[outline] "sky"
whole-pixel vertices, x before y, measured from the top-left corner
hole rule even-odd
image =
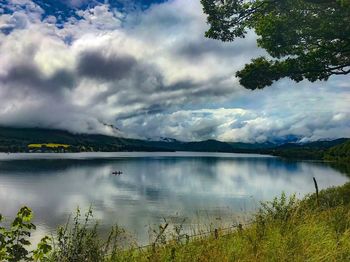
[[[246,38],[229,43],[204,38],[208,26],[199,0],[97,0],[0,0],[0,125],[4,126],[53,128],[66,130],[76,133],[97,133],[118,136],[157,140],[165,137],[186,141],[214,139],[225,141],[255,142],[298,141],[304,142],[350,136],[350,76],[331,77],[328,81],[311,83],[307,81],[296,83],[285,78],[264,89],[253,91],[244,89],[233,75],[253,58],[265,54],[264,50],[257,47],[255,32],[249,32]]]

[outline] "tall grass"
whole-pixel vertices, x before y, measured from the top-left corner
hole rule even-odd
[[[97,225],[91,223],[92,214],[91,210],[83,217],[78,209],[77,215],[71,223],[59,228],[56,236],[45,250],[41,250],[41,256],[31,257],[39,261],[151,261],[294,261],[350,261],[350,182],[346,185],[321,191],[317,202],[315,194],[310,195],[299,201],[295,196],[288,197],[284,194],[272,201],[263,203],[249,225],[238,225],[229,231],[217,228],[208,234],[201,234],[195,237],[186,234],[181,224],[172,228],[166,221],[153,231],[155,237],[149,246],[141,248],[131,244],[125,231],[118,227],[113,228],[107,239],[99,239]],[[33,253],[26,253],[27,258]]]
[[[255,216],[252,224],[224,235],[220,235],[220,228],[218,238],[214,234],[186,243],[171,242],[154,250],[149,249],[135,257],[135,261],[158,261],[350,261],[350,183],[341,187],[320,191],[319,207],[314,194],[298,201],[294,196],[288,198],[284,195],[270,202],[264,203]]]

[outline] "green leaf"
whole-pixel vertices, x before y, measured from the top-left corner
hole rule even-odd
[[[207,21],[211,28],[205,33],[207,37],[225,41],[234,41],[237,37],[241,38],[245,36],[249,29],[253,29],[258,36],[257,41],[258,46],[266,50],[270,57],[269,59],[263,58],[254,59],[241,70],[236,73],[242,86],[249,89],[260,89],[271,85],[276,81],[282,78],[287,77],[297,82],[307,79],[312,82],[318,80],[328,80],[331,75],[345,75],[350,73],[350,7],[349,0],[264,0],[247,1],[241,0],[218,1],[214,0],[202,0],[203,10],[208,15]]]

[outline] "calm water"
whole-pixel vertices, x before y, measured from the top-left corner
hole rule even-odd
[[[245,215],[257,208],[259,201],[271,199],[284,191],[290,194],[295,193],[300,197],[314,190],[312,176],[316,177],[320,188],[343,184],[348,181],[348,177],[325,164],[312,162],[292,162],[266,156],[216,153],[90,153],[68,154],[0,154],[0,212],[8,217],[14,215],[21,206],[27,205],[35,211],[35,223],[39,225],[38,235],[54,231],[57,225],[64,224],[68,217],[78,206],[85,209],[92,204],[96,220],[100,220],[103,228],[107,228],[116,223],[128,229],[142,243],[148,242],[148,226],[161,223],[163,218],[187,218],[188,223],[200,223],[202,219],[229,220]],[[111,173],[119,169],[124,173],[118,177]]]

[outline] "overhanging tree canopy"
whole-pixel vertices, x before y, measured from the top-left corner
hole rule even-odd
[[[243,38],[249,29],[254,30],[258,36],[257,44],[268,52],[269,57],[261,57],[254,59],[235,75],[240,78],[240,82],[245,88],[252,89],[263,88],[284,77],[288,77],[297,82],[307,79],[313,82],[317,80],[326,80],[333,75],[344,75],[350,73],[350,13],[349,0],[237,0],[201,0],[204,12],[208,15],[208,21],[210,28],[206,33],[207,37],[224,41],[233,41],[237,38]]]

